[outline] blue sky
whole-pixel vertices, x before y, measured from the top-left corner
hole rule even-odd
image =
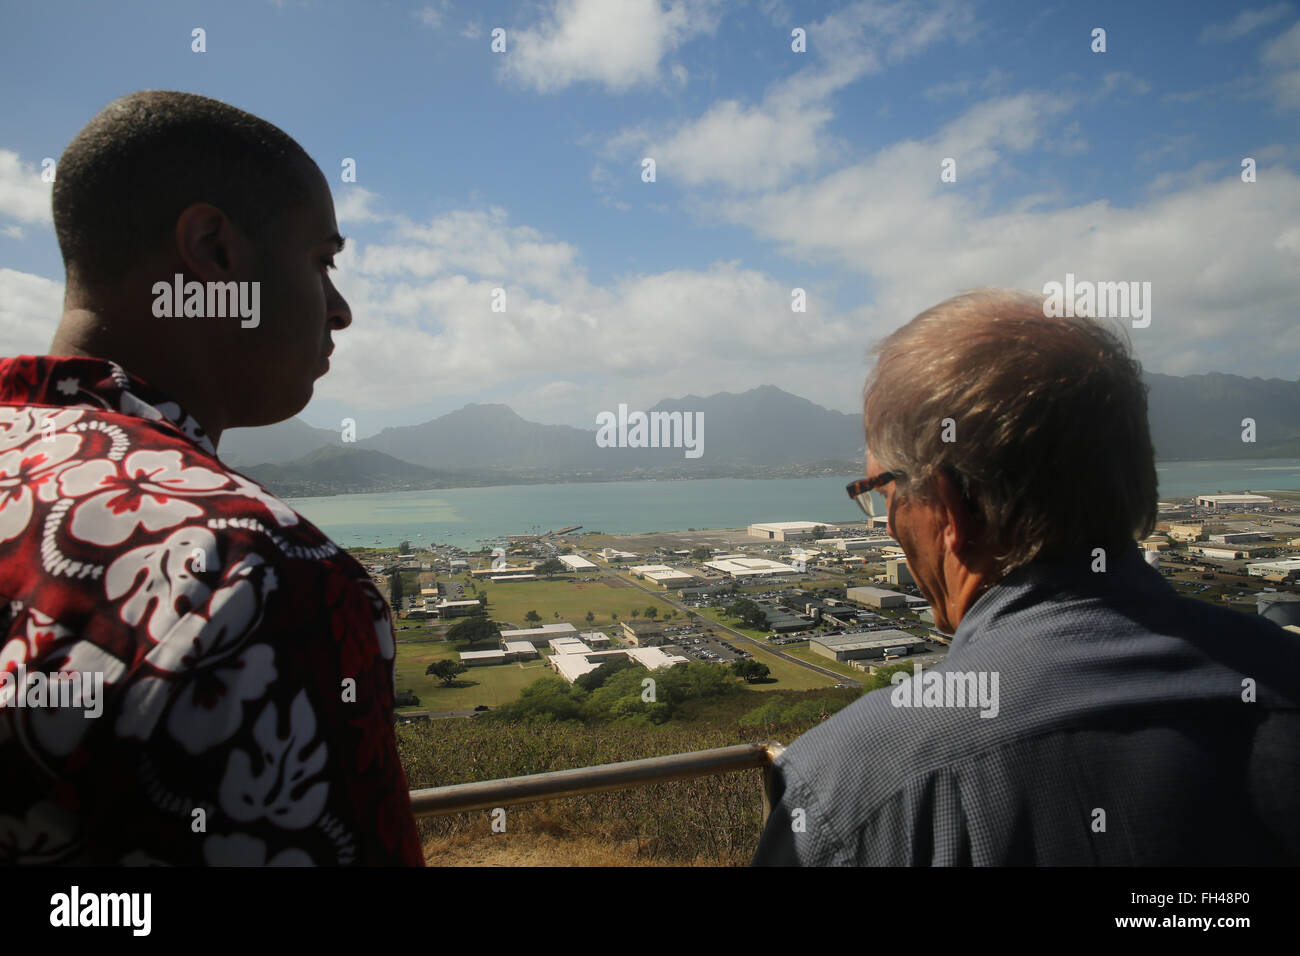
[[[276,123],[297,139],[331,179],[341,228],[350,240],[335,277],[355,316],[302,418],[325,428],[353,416],[361,435],[430,418],[472,401],[505,402],[529,419],[591,427],[600,410],[771,384],[844,412],[856,409],[871,344],[924,308],[967,288],[1000,284],[1034,290],[1065,277],[1152,282],[1152,325],[1130,332],[1139,358],[1152,371],[1296,378],[1300,360],[1300,14],[1295,3],[999,3],[655,0],[476,3],[244,2],[4,5],[0,54],[0,330],[3,352],[45,352],[60,314],[62,269],[39,169],[109,100],[139,88],[176,88],[221,99]],[[807,289],[808,312],[791,313],[791,288]],[[357,160],[357,183],[339,181],[343,157]],[[507,289],[507,313],[489,311],[494,287]],[[943,158],[957,160],[957,182],[939,181]],[[1242,157],[1256,160],[1257,182],[1241,182]],[[791,51],[791,29],[806,30],[807,52]],[[206,53],[191,51],[192,28],[206,30]],[[1106,52],[1091,51],[1093,27],[1106,29]],[[642,158],[656,159],[656,182],[642,182]],[[505,29],[506,53],[491,51],[491,30]]]

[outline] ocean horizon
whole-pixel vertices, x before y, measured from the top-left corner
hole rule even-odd
[[[861,520],[861,513],[844,492],[845,476],[789,479],[683,479],[515,485],[359,494],[287,499],[288,503],[342,546],[374,545],[393,546],[406,539],[416,546],[437,542],[472,549],[510,534],[539,533],[580,524],[582,530],[621,534],[744,527],[756,522],[802,520],[842,523]],[[1300,490],[1300,459],[1259,459],[1232,461],[1158,461],[1159,494],[1163,497],[1181,497],[1222,492]]]

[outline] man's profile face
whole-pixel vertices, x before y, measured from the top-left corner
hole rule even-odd
[[[946,608],[940,598],[944,593],[941,572],[944,553],[942,541],[942,527],[935,507],[916,500],[910,496],[897,495],[897,482],[892,481],[878,489],[885,499],[885,512],[888,517],[887,533],[900,544],[908,563],[908,568],[918,588],[930,603],[937,628],[951,634],[954,627],[947,617]],[[873,478],[884,470],[869,452],[866,459],[866,475]]]
[[[240,336],[247,336],[247,368],[234,371],[256,394],[241,395],[244,415],[261,419],[240,424],[269,424],[296,415],[311,399],[315,381],[328,370],[327,354],[333,349],[332,333],[351,324],[350,307],[332,283],[328,270],[340,248],[337,224],[330,189],[314,164],[305,174],[311,178],[311,196],[307,205],[291,209],[266,230],[255,245],[256,277],[261,281],[261,320],[257,328],[239,329]]]

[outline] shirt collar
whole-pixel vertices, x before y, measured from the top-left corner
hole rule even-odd
[[[1122,595],[1137,597],[1144,603],[1153,603],[1169,595],[1169,587],[1155,570],[1147,564],[1139,547],[1134,543],[1117,554],[1106,553],[1099,558],[1095,551],[1084,551],[1069,559],[1039,559],[1012,572],[978,598],[964,616],[952,638],[951,649],[956,650],[977,639],[980,634],[998,626],[1007,615],[1040,605],[1044,602],[1080,598],[1114,599]]]
[[[176,430],[201,449],[215,457],[216,450],[200,425],[178,402],[110,360],[83,356],[21,356],[0,359],[0,404],[99,408],[159,423]]]

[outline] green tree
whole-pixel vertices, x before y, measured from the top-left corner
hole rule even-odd
[[[488,602],[487,591],[485,590],[479,592],[477,598],[480,604],[483,608],[487,608]]]
[[[594,622],[594,615],[592,611],[587,611],[585,618],[586,622],[590,624]]]
[[[410,553],[411,547],[409,540],[404,540],[400,542],[398,549],[399,554]]]
[[[400,570],[394,570],[390,576],[390,582],[391,604],[393,608],[400,609],[402,601],[404,596],[402,578]]]
[[[618,613],[616,612],[611,612],[611,620],[613,621],[617,621],[618,619]]]
[[[535,624],[539,623],[542,619],[536,610],[529,610],[525,616],[525,622]]]
[[[546,575],[549,578],[558,573],[564,572],[567,566],[556,558],[548,558],[534,566],[534,572]]]
[[[433,675],[442,681],[444,686],[450,686],[456,677],[468,669],[468,665],[462,662],[448,659],[442,659],[429,664],[425,671],[426,675]]]
[[[525,688],[514,703],[498,708],[493,715],[496,720],[515,720],[533,722],[548,722],[581,719],[587,695],[585,691],[557,676],[541,677]]]
[[[647,619],[654,620],[658,614],[658,609],[654,606],[648,606],[643,614]]]
[[[631,616],[635,619],[639,617],[641,612],[639,608],[633,608],[631,612]]]
[[[737,676],[742,678],[748,683],[752,683],[756,680],[768,677],[771,669],[765,664],[751,659],[742,659],[732,662],[731,667],[732,672]]]
[[[500,638],[499,627],[493,622],[482,616],[472,616],[461,619],[449,629],[446,636],[449,641],[467,641],[470,647],[480,643],[493,642],[499,642]]]
[[[632,668],[643,669],[638,663],[623,655],[612,656],[594,670],[577,678],[574,684],[589,692],[593,692],[601,687],[618,672]]]

